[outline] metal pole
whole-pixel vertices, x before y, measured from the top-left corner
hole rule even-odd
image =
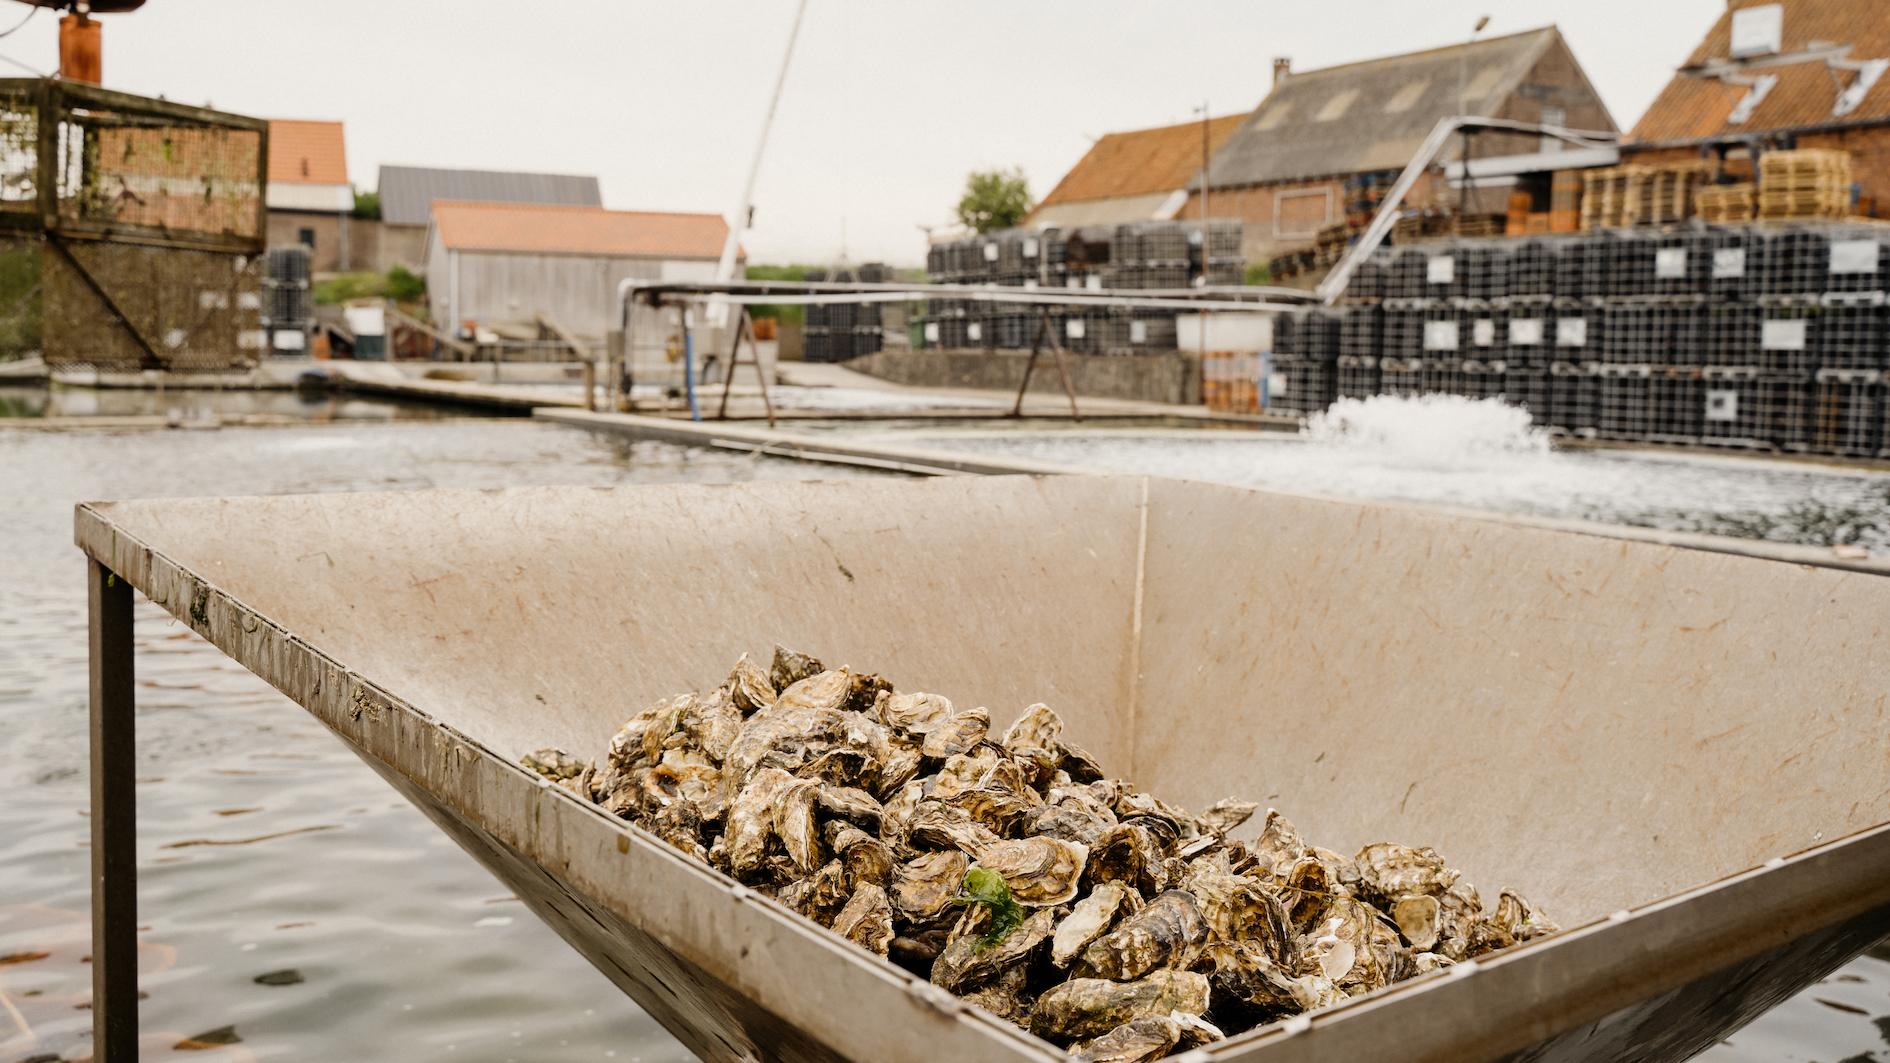
[[[93,1059],[98,1063],[131,1063],[138,1058],[137,937],[134,708],[135,696],[131,586],[95,560],[88,560],[90,691],[91,844],[93,1025]]]

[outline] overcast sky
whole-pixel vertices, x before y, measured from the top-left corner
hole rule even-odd
[[[1558,23],[1623,128],[1631,125],[1723,8],[1724,0],[1200,0],[1175,4],[1110,0],[811,0],[756,194],[756,225],[745,241],[751,261],[881,260],[922,262],[925,225],[945,225],[968,170],[1020,165],[1040,198],[1101,133],[1185,120],[1204,99],[1216,115],[1252,109],[1265,94],[1277,54],[1303,69],[1462,41],[1482,13],[1494,15],[1486,36]],[[793,0],[149,0],[139,13],[104,17],[106,86],[268,117],[344,119],[351,177],[370,190],[382,162],[598,174],[607,207],[734,212],[793,14]],[[44,11],[0,43],[0,55],[40,70],[56,67],[56,19]],[[1,27],[29,8],[0,4]]]

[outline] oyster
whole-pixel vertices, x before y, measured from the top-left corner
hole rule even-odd
[[[887,955],[890,944],[894,937],[892,909],[885,890],[877,884],[866,882],[857,887],[845,905],[833,920],[832,929],[850,941],[880,955]]]
[[[957,713],[925,734],[920,748],[924,756],[936,759],[942,759],[971,750],[986,739],[990,723],[988,710],[980,707]]]
[[[1119,883],[1105,882],[1095,887],[1056,928],[1053,935],[1051,961],[1059,968],[1068,967],[1093,942],[1109,930],[1119,915],[1140,907],[1140,896]]]
[[[1053,932],[1057,912],[1045,908],[1031,915],[1018,925],[994,940],[981,932],[964,934],[953,939],[933,963],[932,981],[943,988],[957,992],[991,980],[1006,969],[1022,963]]]
[[[1065,740],[1063,720],[1044,704],[1032,705],[996,737],[986,709],[959,710],[939,694],[900,694],[886,679],[776,647],[768,668],[742,657],[719,686],[658,701],[624,723],[595,763],[549,747],[526,754],[520,764],[864,948],[1092,1060],[1150,1060],[1221,1038],[1205,1014],[1234,1030],[1315,1009],[1555,931],[1555,925],[1512,892],[1485,913],[1478,893],[1432,849],[1377,842],[1348,857],[1311,844],[1276,810],[1269,809],[1253,841],[1232,839],[1259,807],[1230,797],[1194,814],[1104,773],[1094,758]]]
[[[1169,1054],[1181,1040],[1181,1028],[1175,1020],[1165,1015],[1134,1019],[1095,1039],[1071,1045],[1069,1050],[1072,1057],[1082,1063],[1150,1063]]]
[[[1119,923],[1115,929],[1097,939],[1083,951],[1077,974],[1125,981],[1137,978],[1158,967],[1185,969],[1191,967],[1206,936],[1206,928],[1193,894],[1177,890],[1165,892]]]
[[[936,917],[950,905],[960,890],[969,866],[969,858],[964,852],[948,850],[924,855],[904,865],[897,870],[891,896],[894,906],[905,919],[915,923],[924,923]]]
[[[768,676],[771,685],[775,691],[783,691],[793,684],[820,673],[825,670],[823,665],[813,657],[785,649],[777,644],[774,648]]]
[[[1031,1010],[1030,1029],[1036,1035],[1060,1042],[1101,1036],[1118,1026],[1138,1018],[1167,1015],[1173,1011],[1200,1017],[1207,1011],[1211,994],[1207,976],[1196,972],[1158,970],[1136,981],[1122,982],[1092,978],[1074,978],[1042,993]]]
[[[773,704],[777,695],[777,688],[767,671],[744,654],[736,663],[725,684],[732,703],[745,717]]]
[[[984,842],[971,849],[978,865],[1002,876],[1017,901],[1025,906],[1045,906],[1062,904],[1075,897],[1088,856],[1088,849],[1081,844],[1048,837],[1031,837],[1019,839]]]

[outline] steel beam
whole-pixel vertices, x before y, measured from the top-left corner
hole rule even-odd
[[[92,981],[93,1059],[98,1063],[132,1063],[138,1055],[136,847],[135,809],[134,674],[132,587],[106,567],[88,558],[90,690]]]

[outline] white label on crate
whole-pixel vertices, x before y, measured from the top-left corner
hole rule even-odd
[[[1066,288],[1071,289],[1077,289],[1083,286],[1082,278],[1075,276],[1066,276]]]
[[[1427,269],[1427,282],[1433,284],[1448,284],[1455,282],[1454,257],[1449,255],[1435,255],[1428,258]]]
[[[1829,272],[1834,275],[1847,274],[1869,274],[1878,272],[1879,247],[1875,240],[1863,239],[1832,242],[1830,249]]]
[[[1034,279],[1026,279],[1023,286],[1027,290],[1036,290],[1039,286],[1039,282]]]
[[[1687,273],[1688,253],[1684,248],[1666,248],[1656,250],[1655,274],[1658,279],[1684,279]]]
[[[210,310],[227,309],[229,305],[228,293],[214,290],[199,290],[199,305],[201,310]]]
[[[1083,339],[1086,334],[1086,323],[1081,319],[1072,318],[1066,322],[1066,336],[1071,339]]]
[[[255,292],[243,292],[238,294],[237,307],[242,310],[261,310],[262,300],[260,294]]]
[[[1724,248],[1715,250],[1713,259],[1712,274],[1713,279],[1733,279],[1745,277],[1747,255],[1746,248]]]
[[[1806,349],[1807,331],[1805,320],[1767,320],[1762,323],[1762,346],[1763,350],[1784,351],[1802,351]]]
[[[1736,389],[1711,389],[1706,392],[1704,418],[1710,422],[1731,422],[1737,420],[1738,412],[1738,393]]]
[[[1101,290],[1103,287],[1103,277],[1099,274],[1094,274],[1086,278],[1086,288],[1094,290]]]
[[[1026,238],[1023,244],[1023,257],[1036,257],[1038,253],[1038,241],[1034,238]]]
[[[238,338],[238,349],[246,349],[261,350],[267,348],[269,343],[269,335],[266,330],[246,330],[239,333]],[[302,334],[298,332],[294,334],[299,338]]]
[[[1453,351],[1459,348],[1459,327],[1456,321],[1427,321],[1424,330],[1424,349],[1432,351]]]
[[[1476,319],[1473,324],[1473,341],[1477,347],[1494,347],[1496,329],[1494,319]]]
[[[1276,372],[1271,374],[1266,378],[1269,397],[1284,396],[1288,394],[1287,378],[1285,374]]]
[[[1587,342],[1587,319],[1578,317],[1559,319],[1557,323],[1556,346],[1564,348],[1578,348],[1585,347]]]
[[[981,323],[976,321],[967,323],[967,336],[969,341],[974,343],[982,341],[982,327]]]
[[[1534,318],[1512,319],[1509,325],[1509,342],[1511,346],[1539,346],[1543,342],[1544,330],[1543,320]]]
[[[990,242],[983,245],[983,257],[988,262],[994,262],[998,260],[999,256],[999,250],[998,245],[994,242]]]
[[[305,345],[305,334],[299,330],[277,330],[273,336],[273,344],[275,349],[297,351],[304,349]]]
[[[1130,343],[1138,345],[1147,344],[1148,323],[1143,320],[1131,320],[1130,325]]]
[[[940,327],[938,322],[927,322],[924,327],[924,337],[926,342],[935,344],[940,342]]]

